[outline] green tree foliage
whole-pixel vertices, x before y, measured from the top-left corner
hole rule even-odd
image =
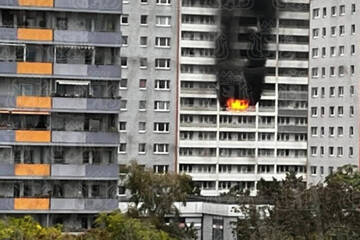
[[[129,209],[128,215],[134,218],[140,218],[148,222],[153,225],[158,229],[168,232],[170,236],[179,239],[195,239],[195,232],[191,227],[189,228],[185,226],[181,227],[181,223],[179,220],[179,214],[178,210],[174,204],[176,202],[182,202],[185,204],[188,197],[194,190],[191,177],[185,175],[181,175],[173,173],[157,174],[150,170],[145,170],[134,162],[128,169],[129,175],[126,184],[126,188],[130,190],[131,195],[130,202],[133,202],[135,206]],[[171,222],[166,221],[170,215],[171,217]]]
[[[344,166],[338,170],[335,174],[331,175],[326,179],[325,184],[319,184],[306,189],[302,178],[297,178],[295,173],[289,173],[284,181],[279,182],[275,181],[271,183],[262,180],[258,184],[258,196],[268,200],[265,204],[260,207],[255,204],[241,204],[239,210],[243,213],[243,217],[239,219],[234,232],[240,240],[261,240],[259,239],[274,240],[341,240],[360,239],[360,172],[352,166]]]

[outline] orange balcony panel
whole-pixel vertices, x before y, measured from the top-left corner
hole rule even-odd
[[[44,41],[53,41],[53,30],[49,29],[33,29],[19,28],[17,31],[17,36],[18,40],[25,40]]]
[[[51,141],[51,131],[40,131],[22,130],[17,130],[15,136],[15,141],[18,142],[32,142],[47,143]]]
[[[53,73],[53,68],[52,63],[48,63],[32,62],[21,62],[17,63],[17,73],[20,74],[33,74],[48,75],[52,75]]]
[[[19,7],[20,6],[27,6],[44,7],[53,7],[54,5],[54,0],[18,0]]]
[[[27,96],[18,96],[16,100],[16,106],[19,108],[42,108],[51,109],[52,105],[52,98],[50,97],[45,97]]]
[[[48,210],[50,207],[50,203],[49,199],[45,198],[15,198],[14,201],[14,210]]]
[[[46,164],[16,164],[15,167],[15,176],[50,176],[50,165]]]

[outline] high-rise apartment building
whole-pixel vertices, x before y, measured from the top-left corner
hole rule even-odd
[[[1,0],[0,5],[0,197],[0,215],[30,215],[45,225],[63,223],[66,231],[89,228],[95,214],[101,211],[109,211],[118,208],[116,196],[118,175],[117,154],[119,141],[118,120],[120,105],[119,93],[120,73],[120,50],[121,42],[120,23],[121,3],[116,0],[101,1],[91,0],[76,1],[62,0]]]
[[[270,22],[271,30],[268,34],[265,86],[260,103],[244,112],[232,112],[222,108],[218,99],[219,84],[216,69],[216,56],[220,50],[215,44],[219,40],[221,21],[220,14],[222,9],[226,8],[230,11],[235,9],[238,15],[233,19],[232,26],[236,33],[231,41],[234,50],[230,53],[241,62],[247,53],[252,30],[257,29],[263,23],[261,17],[256,17],[243,5],[243,1],[220,2],[216,1],[184,0],[180,2],[169,0],[138,0],[136,1],[124,1],[124,14],[121,21],[123,34],[123,46],[121,55],[122,77],[120,88],[122,100],[119,127],[122,132],[119,151],[122,165],[136,159],[141,164],[153,168],[157,172],[172,170],[191,175],[205,195],[216,195],[234,186],[246,189],[254,190],[259,179],[283,178],[286,172],[293,170],[306,178],[307,136],[307,126],[309,26],[309,0],[283,1],[277,6],[279,10],[277,16]]]
[[[360,39],[358,31],[360,15],[358,9],[359,5],[357,1],[346,0],[340,1],[332,0],[328,1],[312,0],[311,5],[311,16],[310,25],[311,37],[310,41],[311,53],[310,62],[309,93],[308,166],[308,184],[315,184],[324,180],[326,176],[334,171],[339,167],[346,164],[359,164],[359,120],[358,116],[359,100],[358,94],[359,86],[358,82],[359,76],[359,50],[358,43]]]
[[[305,0],[277,2],[278,14],[272,21],[263,23],[261,17],[254,17],[247,8],[246,1],[230,1],[234,4],[224,2],[222,6],[218,1],[207,1],[183,0],[181,8],[180,46],[181,50],[180,87],[179,160],[179,171],[190,174],[206,195],[216,195],[235,186],[245,189],[255,190],[257,181],[261,178],[271,181],[273,177],[282,179],[287,171],[293,170],[305,177],[307,149],[307,106],[309,19],[309,1]],[[234,39],[230,39],[233,57],[243,61],[248,53],[250,41],[257,41],[251,38],[251,31],[259,28],[260,24],[270,24],[271,28],[267,40],[267,53],[265,85],[260,102],[255,106],[243,112],[233,112],[223,109],[219,103],[217,93],[218,87],[215,56],[220,49],[216,49],[215,41],[219,41],[218,32],[220,22],[219,11],[225,8],[229,11],[235,10],[237,14],[230,25],[235,32]]]
[[[176,144],[177,84],[177,31],[178,26],[177,9],[177,0],[123,0],[123,14],[121,18],[121,25],[123,36],[121,56],[122,79],[120,84],[121,104],[121,111],[119,125],[121,136],[119,151],[120,163],[127,164],[134,159],[141,165],[151,168],[160,173],[170,171],[175,171]]]

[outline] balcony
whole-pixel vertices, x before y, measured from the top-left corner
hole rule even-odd
[[[278,126],[278,132],[289,133],[307,133],[307,126],[301,126],[287,125],[283,125],[281,126],[282,125]]]
[[[116,78],[120,78],[121,74],[120,66],[114,65],[97,65],[75,64],[54,64],[54,75],[72,76],[75,77],[89,77]]]
[[[51,131],[45,130],[47,131],[42,131],[24,130],[16,130],[15,133],[15,142],[24,142],[43,143],[50,143],[51,141]]]
[[[53,41],[53,30],[49,29],[38,29],[24,28],[20,28],[18,29],[17,30],[17,39],[19,40],[23,40],[42,41]]]
[[[52,102],[50,97],[46,97],[28,96],[19,96],[17,97],[16,98],[16,107],[19,108],[36,108],[51,109],[52,107]]]
[[[117,132],[91,132],[59,131],[53,131],[52,134],[52,141],[53,143],[74,144],[94,144],[117,145],[119,142],[119,133]]]
[[[15,167],[14,172],[15,176],[50,176],[50,165],[48,164],[16,164]]]
[[[53,73],[53,65],[52,63],[36,62],[19,62],[17,63],[16,64],[16,73],[19,74],[27,74],[46,75],[52,75]]]
[[[54,33],[54,41],[59,42],[83,43],[98,44],[115,44],[120,45],[122,40],[122,37],[120,32],[92,32],[82,31],[60,30],[55,30]]]
[[[47,198],[15,198],[14,201],[14,210],[49,210],[50,208],[50,200]]]
[[[57,111],[74,111],[78,112],[81,111],[101,113],[102,112],[109,112],[118,113],[120,110],[120,100],[118,99],[112,99],[90,98],[71,98],[59,97],[55,97],[53,98],[52,99],[52,105],[54,110]]]
[[[111,12],[120,12],[122,8],[121,1],[114,1],[116,0],[108,1],[86,0],[75,0],[77,1],[69,0],[0,0],[0,6],[9,6],[25,8],[33,7],[36,8],[43,8],[47,9],[49,8],[60,9],[67,10],[65,9],[74,10],[90,11],[98,12],[102,11]]]
[[[109,178],[114,179],[116,180],[118,176],[118,167],[116,164],[102,165],[67,165],[55,164],[51,166],[51,176],[54,177],[75,178],[83,178],[87,177],[96,178]]]

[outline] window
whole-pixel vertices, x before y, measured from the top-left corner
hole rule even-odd
[[[122,131],[126,131],[127,123],[128,122],[124,122],[123,121],[119,122],[119,130]]]
[[[326,68],[324,67],[322,67],[322,76],[323,78],[326,77]]]
[[[320,148],[320,154],[322,157],[325,153],[324,147],[322,145]]]
[[[323,117],[325,114],[325,107],[323,105],[321,108],[321,116]]]
[[[120,20],[122,25],[128,25],[129,23],[128,19],[128,15],[124,14],[126,15],[121,15],[121,20]]]
[[[324,173],[324,167],[322,165],[320,168],[320,174],[323,175]]]
[[[319,49],[317,48],[313,48],[312,51],[312,57],[314,58],[319,56]]]
[[[355,34],[356,30],[356,26],[357,25],[353,24],[351,26],[351,34]]]
[[[145,100],[140,100],[139,103],[139,110],[142,111],[146,111],[146,107],[147,103]]]
[[[170,69],[170,59],[155,59],[155,68],[158,69]]]
[[[140,46],[144,47],[147,46],[147,37],[145,36],[141,36],[140,39]]]
[[[343,127],[338,127],[338,136],[343,136]]]
[[[330,156],[334,156],[334,147],[330,146],[329,149],[329,154]]]
[[[171,0],[156,0],[156,4],[159,5],[170,5],[171,4]]]
[[[354,55],[356,50],[355,45],[351,45],[351,55]]]
[[[138,146],[138,153],[141,154],[145,154],[146,152],[146,143],[140,143]]]
[[[339,32],[340,36],[343,36],[345,33],[345,26],[343,25],[342,24],[339,28]]]
[[[155,40],[155,46],[158,47],[170,47],[170,38],[168,37],[156,37]]]
[[[169,153],[169,144],[154,144],[153,147],[153,152],[156,154],[165,154]]]
[[[316,117],[317,115],[317,107],[312,107],[311,110],[311,115],[312,117]]]
[[[322,30],[322,36],[325,37],[326,35],[326,27],[323,27]]]
[[[122,100],[124,99],[120,100],[120,110],[127,110],[127,100]]]
[[[354,106],[350,106],[350,116],[353,116],[354,114]]]
[[[126,89],[128,85],[128,79],[123,78],[123,79],[120,80],[120,88],[122,89]]]
[[[330,69],[330,76],[333,77],[335,76],[335,67],[331,66]]]
[[[336,107],[332,106],[330,107],[329,108],[329,115],[331,116],[335,116],[335,108]]]
[[[330,54],[331,56],[335,56],[335,47],[333,46],[331,47],[330,48]]]
[[[158,132],[165,133],[169,132],[169,123],[157,122],[155,122],[154,125],[154,132]]]
[[[349,128],[349,136],[353,136],[354,134],[354,128],[355,127],[351,126]]]
[[[315,127],[311,127],[311,135],[313,136],[317,136],[318,135],[317,130],[319,128]]]
[[[123,68],[127,68],[127,64],[128,60],[127,62],[127,57],[121,57],[121,67]]]
[[[334,97],[335,95],[335,87],[330,87],[330,94],[329,92],[330,96],[330,97]]]
[[[325,97],[325,87],[321,87],[321,97]]]
[[[141,4],[147,4],[148,2],[148,0],[140,0]]]
[[[157,111],[169,111],[170,103],[169,101],[155,101],[154,104],[154,110]]]
[[[147,64],[148,66],[147,62],[147,58],[140,58],[140,68],[147,68]]]
[[[139,88],[142,89],[146,89],[147,87],[147,80],[145,79],[140,79],[139,82]]]
[[[345,47],[343,46],[339,46],[339,54],[340,56],[344,56],[345,52]]]
[[[315,166],[311,166],[311,173],[312,175],[316,175],[317,173],[317,167]]]
[[[170,80],[155,80],[155,89],[158,90],[169,90],[170,88]]]
[[[345,5],[341,5],[340,8],[340,15],[345,15]]]
[[[343,156],[343,147],[337,147],[337,156],[339,157]]]
[[[336,36],[336,26],[332,26],[331,29],[331,36]]]
[[[146,122],[139,122],[139,132],[145,132],[146,130]]]
[[[312,68],[312,76],[313,78],[317,78],[319,75],[318,68]]]
[[[166,165],[154,165],[153,167],[154,173],[162,174],[167,173],[168,173],[168,167],[170,166]]]
[[[355,65],[351,65],[350,67],[350,71],[353,76],[355,73]]]
[[[329,174],[333,174],[333,172],[334,168],[332,167],[330,167],[328,168]]]
[[[326,17],[327,15],[327,8],[325,6],[323,9],[323,17]]]
[[[170,26],[171,24],[171,17],[169,16],[156,16],[156,26]]]
[[[321,126],[320,131],[321,136],[324,136],[325,134],[325,129],[326,128],[322,127]]]
[[[339,97],[342,97],[344,94],[344,87],[343,86],[339,86],[338,89],[338,93]]]
[[[336,6],[332,6],[334,7],[331,7],[331,14],[332,16],[336,16]]]
[[[320,16],[320,9],[318,8],[314,9],[313,10],[313,18],[319,18]]]
[[[349,147],[349,157],[353,157],[354,154],[353,147]]]
[[[314,29],[313,30],[313,38],[315,38],[319,37],[319,30],[320,29],[316,28]]]
[[[120,153],[126,153],[127,144],[125,143],[120,143],[118,151]]]
[[[318,88],[312,88],[311,91],[312,97],[318,97]]]
[[[146,15],[141,15],[140,18],[140,24],[143,25],[147,25],[148,16]]]
[[[128,46],[128,36],[122,36],[122,46]]]
[[[352,14],[354,14],[356,11],[356,5],[354,4],[352,4],[351,9]]]
[[[350,94],[352,97],[355,93],[355,89],[353,85],[351,86],[350,87]]]
[[[334,134],[334,127],[329,127],[329,136],[334,136],[335,132]]]
[[[326,57],[326,48],[324,46],[322,49],[322,57]]]
[[[344,76],[345,71],[345,67],[344,66],[340,66],[338,67],[339,75],[340,76]]]

